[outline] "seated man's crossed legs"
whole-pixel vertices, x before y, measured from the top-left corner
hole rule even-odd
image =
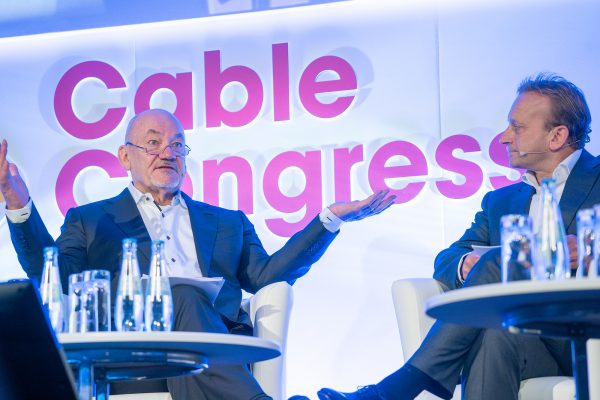
[[[424,390],[443,398],[451,398],[455,387],[462,375],[464,399],[516,399],[521,380],[536,377],[570,374],[570,356],[568,343],[564,341],[542,339],[511,334],[503,331],[481,329],[436,321],[418,350],[404,366],[375,385],[366,386],[353,393],[343,393],[330,389],[323,389],[318,393],[320,400],[330,400],[413,399]],[[499,251],[491,251],[482,257],[473,269],[465,283],[464,287],[500,282]]]
[[[212,366],[201,373],[193,376],[172,378],[167,380],[167,385],[174,400],[183,399],[207,400],[218,399],[247,400],[264,399],[271,399],[264,392],[246,367],[241,365],[237,366]],[[191,286],[180,285],[172,287],[174,308],[174,331],[188,331],[222,333],[229,333],[229,329],[223,321],[221,317],[202,292]]]

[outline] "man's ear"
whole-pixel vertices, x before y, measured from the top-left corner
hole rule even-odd
[[[130,169],[130,162],[128,156],[128,151],[126,145],[121,145],[118,150],[118,156],[120,164],[122,165],[125,170],[129,171]]]
[[[558,151],[569,146],[569,129],[564,125],[560,125],[553,128],[552,130],[549,147],[550,151]]]

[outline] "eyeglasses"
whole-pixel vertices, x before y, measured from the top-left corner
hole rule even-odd
[[[163,147],[159,144],[153,145],[149,145],[145,147],[134,144],[130,142],[126,142],[125,145],[129,145],[145,151],[149,155],[154,155],[152,156],[160,155],[166,148],[170,147],[174,154],[180,157],[187,156],[191,151],[190,147],[186,145],[181,142],[174,142],[167,145]]]

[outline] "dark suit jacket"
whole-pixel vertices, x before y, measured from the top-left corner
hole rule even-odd
[[[209,277],[223,276],[225,283],[215,303],[215,309],[223,316],[232,321],[247,322],[247,315],[240,313],[241,289],[253,293],[268,284],[279,281],[292,282],[307,272],[312,264],[318,260],[338,233],[329,233],[317,217],[305,228],[296,234],[278,251],[272,255],[267,254],[255,232],[253,225],[241,211],[232,211],[192,200],[189,196],[182,194],[188,207],[198,260],[203,275]],[[69,209],[59,237],[55,242],[49,233],[34,205],[30,218],[26,222],[18,224],[9,223],[11,237],[21,265],[29,277],[39,281],[42,271],[42,247],[56,245],[59,249],[59,264],[64,292],[68,287],[68,275],[89,269],[108,269],[111,273],[111,289],[114,297],[119,279],[122,239],[127,238],[136,238],[138,242],[138,256],[141,272],[147,273],[150,257],[151,239],[129,190],[125,190],[113,198]]]
[[[457,289],[457,268],[461,257],[472,250],[471,245],[482,245],[487,246],[500,245],[500,218],[507,214],[528,214],[534,190],[530,185],[520,182],[494,191],[488,192],[482,200],[482,210],[475,215],[475,219],[470,228],[466,230],[462,237],[448,248],[439,253],[435,260],[434,271],[434,278],[450,289]],[[567,234],[576,234],[576,214],[579,209],[588,208],[600,202],[600,159],[583,150],[582,154],[568,177],[559,205]]]

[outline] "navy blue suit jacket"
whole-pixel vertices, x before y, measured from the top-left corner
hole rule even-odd
[[[182,194],[188,207],[198,261],[203,275],[207,277],[225,277],[225,283],[215,303],[215,310],[231,321],[247,322],[247,315],[240,313],[241,289],[253,293],[268,284],[279,281],[292,282],[306,273],[312,264],[318,260],[337,234],[327,231],[317,217],[310,222],[306,228],[296,234],[278,251],[270,256],[264,249],[251,223],[243,212],[228,210],[192,200],[189,196]],[[151,239],[129,190],[125,190],[116,197],[73,208],[68,211],[60,235],[56,241],[49,234],[35,206],[27,222],[16,224],[9,223],[11,237],[21,265],[29,277],[39,280],[42,272],[42,247],[56,245],[59,249],[59,262],[63,291],[68,289],[68,275],[89,269],[108,269],[111,273],[111,287],[114,298],[118,282],[122,249],[121,245],[123,238],[136,238],[138,242],[138,256],[141,272],[147,273],[150,257]]]
[[[448,248],[439,253],[435,260],[434,269],[434,278],[450,289],[458,288],[457,277],[458,264],[462,256],[472,250],[471,245],[478,245],[487,246],[500,245],[500,218],[507,214],[527,214],[534,191],[530,185],[521,182],[486,193],[482,201],[482,210],[477,213],[471,227],[465,231],[462,237]],[[559,205],[567,234],[576,234],[576,215],[578,210],[591,207],[600,202],[600,159],[583,150],[582,154],[568,177]]]

